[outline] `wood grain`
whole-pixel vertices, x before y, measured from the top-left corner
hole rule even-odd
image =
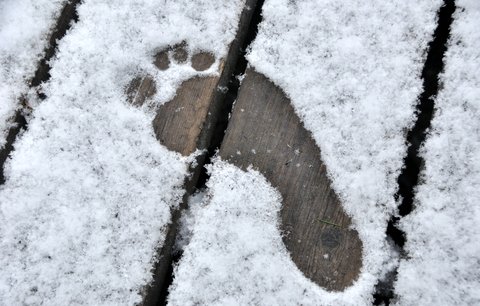
[[[152,97],[156,92],[156,84],[152,77],[148,75],[142,77],[138,76],[131,81],[127,90],[127,96],[130,103],[136,106],[142,106],[146,100]]]
[[[349,217],[344,212],[327,176],[325,166],[322,162],[319,148],[299,119],[284,92],[265,77],[249,68],[240,89],[219,155],[224,159],[243,169],[251,165],[262,173],[281,194],[283,198],[283,205],[281,213],[281,225],[284,232],[283,240],[298,268],[309,278],[326,289],[336,291],[341,290],[352,284],[358,276],[361,267],[362,245],[357,232],[348,228],[351,222]]]
[[[205,149],[205,147],[200,147],[198,141],[206,121],[211,119],[209,115],[209,110],[215,94],[219,81],[219,76],[213,77],[195,77],[184,82],[180,87],[174,99],[160,107],[153,121],[153,127],[158,140],[169,149],[180,153],[183,155],[188,155],[194,152],[198,148]]]
[[[160,106],[152,123],[157,139],[170,150],[178,152],[185,156],[189,155],[197,149],[207,149],[206,144],[198,142],[206,122],[216,120],[211,111],[219,101],[216,87],[222,86],[221,76],[224,71],[224,60],[220,60],[218,76],[208,77],[195,77],[183,82],[172,100]],[[157,86],[151,75],[136,76],[130,83],[127,89],[127,99],[133,105],[140,107],[157,92]],[[199,52],[192,55],[191,62],[194,69],[198,71],[203,71],[211,67],[215,61],[215,57],[209,52]],[[189,56],[186,50],[186,43],[182,42],[170,48],[173,59],[179,63],[185,62]],[[167,50],[160,50],[155,56],[153,63],[159,70],[167,70],[170,64]]]
[[[210,77],[196,77],[186,81],[180,86],[175,97],[160,107],[152,123],[157,139],[168,148],[184,155],[189,155],[197,149],[204,150],[208,149],[214,133],[214,129],[222,110],[222,104],[227,93],[219,89],[227,86],[234,71],[235,66],[241,53],[241,47],[246,38],[247,32],[257,0],[246,0],[239,22],[236,35],[230,46],[226,58],[220,59],[218,76]],[[157,252],[158,263],[153,267],[154,280],[141,293],[143,297],[142,305],[146,306],[161,305],[165,304],[168,284],[167,278],[172,261],[172,249],[177,230],[180,211],[176,210],[172,212],[172,222],[168,229],[166,239]],[[185,179],[185,193],[181,207],[185,209],[188,197],[193,192],[205,160],[205,154],[197,157],[197,164],[190,169],[191,175]],[[192,65],[194,69],[201,70],[213,63],[211,55],[206,52],[202,54],[192,55]],[[174,61],[182,61],[185,57],[185,43],[181,42],[172,47]],[[162,70],[168,69],[169,61],[161,50],[157,57],[153,60],[155,65]],[[143,91],[133,96],[148,98],[150,88],[155,84],[140,85],[134,90]],[[147,78],[147,84],[151,82]]]

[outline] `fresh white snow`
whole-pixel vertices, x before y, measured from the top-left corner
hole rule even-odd
[[[0,304],[9,305],[31,304],[60,305],[131,305],[141,300],[140,291],[150,280],[156,249],[161,246],[170,217],[170,210],[177,207],[183,193],[182,185],[191,158],[169,151],[156,141],[151,124],[154,114],[150,107],[169,101],[182,81],[198,74],[188,63],[181,65],[173,64],[168,71],[158,71],[153,64],[153,55],[161,48],[186,40],[191,53],[201,50],[213,52],[217,59],[217,65],[201,74],[215,74],[219,58],[226,56],[228,44],[233,40],[244,1],[167,1],[161,0],[117,1],[85,0],[79,8],[79,21],[60,42],[57,55],[52,62],[51,78],[44,88],[47,98],[34,111],[27,131],[15,145],[15,150],[5,169],[7,181],[0,189]],[[158,83],[157,94],[148,107],[140,109],[131,106],[126,102],[125,88],[136,75],[149,73]]]
[[[328,293],[304,277],[292,261],[282,241],[278,221],[278,215],[281,208],[281,196],[259,172],[252,170],[245,172],[226,162],[217,159],[209,169],[211,176],[207,184],[207,192],[201,203],[193,203],[192,211],[195,216],[187,218],[190,231],[190,242],[184,251],[180,264],[176,267],[174,283],[170,289],[169,305],[357,305],[368,299],[368,282],[348,288],[345,292],[335,293]],[[346,300],[345,295],[362,299],[354,300]]]
[[[15,112],[19,106],[19,98],[28,91],[27,81],[32,78],[38,62],[42,56],[48,42],[50,32],[66,0],[2,0],[0,4],[0,150],[5,145],[6,135],[11,124]]]
[[[282,244],[276,222],[281,200],[261,175],[254,172],[246,173],[220,161],[212,168],[209,196],[205,202],[205,208],[197,211],[193,235],[178,266],[170,295],[171,305],[216,304],[307,305],[371,305],[374,286],[380,277],[397,264],[396,254],[387,242],[385,233],[387,221],[396,210],[394,195],[397,190],[397,179],[406,153],[405,132],[413,123],[415,106],[422,87],[420,76],[425,57],[425,51],[436,24],[436,13],[442,3],[436,0],[420,0],[413,5],[407,1],[314,1],[266,0],[263,9],[263,20],[248,56],[251,67],[268,77],[288,94],[298,115],[312,133],[320,149],[334,186],[363,241],[363,266],[358,280],[342,293],[327,292],[313,284],[298,271],[290,260]]]
[[[480,225],[480,51],[480,3],[475,0],[458,0],[451,36],[431,131],[421,153],[426,161],[413,212],[400,223],[408,238],[406,245],[407,258],[400,259],[385,237],[386,222],[396,211],[397,178],[406,152],[405,133],[414,121],[414,110],[421,88],[420,72],[442,0],[400,1],[266,0],[259,32],[247,55],[250,65],[286,91],[297,113],[319,146],[334,187],[363,242],[363,266],[358,281],[341,292],[328,292],[309,280],[294,264],[282,241],[278,218],[282,197],[260,173],[253,169],[245,171],[217,158],[209,168],[208,189],[190,198],[191,209],[183,216],[177,247],[185,249],[169,294],[169,305],[371,305],[374,285],[388,271],[400,264],[395,288],[397,305],[480,305]],[[193,159],[170,151],[156,141],[151,124],[156,106],[171,100],[182,81],[198,75],[214,75],[234,36],[244,0],[219,1],[213,0],[146,0],[130,1],[84,0],[79,8],[79,20],[63,39],[52,62],[51,78],[43,87],[48,98],[33,110],[28,129],[19,139],[5,169],[6,183],[0,187],[0,305],[132,305],[141,301],[143,289],[151,280],[156,250],[162,245],[173,209],[177,208],[184,192],[182,185]],[[26,82],[32,75],[46,45],[49,32],[65,1],[0,0],[0,149],[21,95],[29,92]],[[161,72],[152,64],[155,52],[186,40],[189,54],[204,50],[214,54],[217,62],[205,72],[196,72],[188,61],[182,64],[172,62],[169,69]],[[149,74],[157,84],[157,94],[140,109],[128,104],[124,89],[136,76]]]
[[[480,101],[480,2],[473,0],[457,0],[448,49],[445,58],[445,70],[440,79],[443,86],[435,102],[435,111],[431,130],[422,152],[425,162],[425,168],[422,173],[422,184],[417,188],[415,207],[411,214],[404,218],[401,224],[407,235],[406,251],[409,257],[401,261],[395,290],[399,296],[397,305],[480,305]]]

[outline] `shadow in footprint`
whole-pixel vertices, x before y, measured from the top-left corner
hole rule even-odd
[[[298,268],[309,278],[319,285],[329,290],[343,290],[357,279],[362,263],[362,243],[356,230],[349,229],[351,220],[344,212],[327,176],[325,167],[321,159],[320,151],[310,133],[304,127],[283,91],[262,75],[252,70],[248,69],[240,90],[219,155],[224,159],[243,169],[251,165],[260,171],[282,195],[283,203],[281,212],[283,240]]]

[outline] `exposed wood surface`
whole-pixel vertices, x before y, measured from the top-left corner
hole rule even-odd
[[[49,38],[49,43],[44,51],[44,55],[40,61],[39,61],[37,69],[34,76],[30,81],[30,86],[33,87],[37,86],[46,81],[50,78],[50,69],[49,62],[53,57],[59,41],[66,33],[70,27],[72,22],[76,22],[78,18],[76,7],[80,4],[81,0],[70,0],[65,3]]]
[[[180,43],[175,45],[171,48],[173,51],[173,58],[179,63],[184,63],[187,61],[188,57],[188,53],[186,49],[187,45],[185,41],[183,41]]]
[[[199,71],[203,71],[208,69],[214,62],[215,60],[214,56],[210,53],[206,52],[202,52],[193,55],[191,60],[192,62],[192,66],[195,70]]]
[[[219,77],[195,77],[184,82],[178,90],[176,95],[173,100],[161,106],[158,111],[153,123],[154,130],[158,140],[169,149],[180,153],[184,155],[188,155],[194,152],[198,147],[198,139],[201,133],[206,120],[210,120],[209,111],[210,105],[213,101],[214,95],[219,81]]]
[[[160,106],[152,123],[157,139],[169,149],[188,156],[197,149],[207,149],[206,143],[198,142],[202,134],[210,133],[214,131],[202,131],[207,121],[212,122],[216,118],[211,111],[218,107],[213,104],[220,103],[217,87],[226,85],[227,80],[220,77],[225,73],[223,58],[219,65],[219,76],[205,77],[195,77],[183,82],[172,100]],[[157,92],[157,85],[150,75],[142,75],[135,78],[131,81],[127,89],[127,96],[130,103],[136,106],[141,106]],[[198,52],[191,57],[192,67],[198,71],[203,71],[211,67],[215,61],[214,56],[207,52]],[[169,50],[163,50],[157,53],[153,61],[156,67],[162,70],[168,69],[170,62],[168,55]],[[171,47],[172,57],[175,61],[185,62],[189,54],[185,49],[185,42]]]
[[[245,170],[250,164],[262,173],[281,194],[283,198],[281,216],[284,235],[283,240],[294,262],[307,277],[328,290],[341,290],[350,285],[358,276],[361,266],[362,244],[357,232],[348,228],[351,222],[349,217],[345,214],[326,174],[326,168],[322,162],[319,148],[296,114],[284,92],[265,77],[251,69],[248,69],[237,99],[220,152],[222,158]]]
[[[215,125],[215,110],[222,99],[218,94],[217,87],[228,81],[223,75],[232,73],[224,70],[224,59],[219,66],[219,76],[209,77],[195,77],[182,83],[173,99],[159,107],[152,124],[157,139],[170,150],[180,153],[185,156],[189,155],[197,149],[207,149],[208,141],[213,130],[207,127]],[[143,292],[144,299],[142,305],[155,305],[164,303],[165,285],[165,281],[169,274],[172,260],[172,251],[175,240],[180,210],[172,211],[172,222],[168,229],[166,239],[157,252],[160,258],[154,269],[154,280]],[[148,75],[134,77],[127,89],[127,96],[130,103],[136,106],[140,106],[155,95],[157,88],[156,84],[152,77]],[[159,51],[153,60],[158,69],[164,70],[168,69],[170,62],[167,52],[172,52],[172,58],[176,61],[186,61],[186,51],[184,51],[184,42],[172,47],[168,50]],[[197,159],[199,166],[190,168],[191,176],[185,180],[185,192],[180,208],[185,208],[189,194],[193,193],[205,157],[200,155]],[[198,65],[209,68],[213,63],[207,55],[200,58],[204,60]],[[232,61],[235,59],[226,59]]]
[[[226,58],[220,59],[219,70],[219,76],[209,77],[196,77],[186,81],[179,88],[175,97],[160,107],[152,123],[157,139],[168,148],[184,155],[189,155],[197,149],[204,150],[208,148],[214,132],[214,128],[220,115],[226,92],[217,89],[221,87],[226,87],[231,77],[240,54],[242,44],[245,39],[257,0],[247,0],[241,15],[235,38],[230,45]],[[165,297],[168,273],[172,260],[172,249],[177,230],[180,211],[172,211],[172,222],[168,229],[166,240],[161,248],[157,251],[159,261],[153,268],[154,280],[143,292],[144,299],[141,305],[163,305],[166,301]],[[132,80],[126,94],[137,98],[129,100],[139,106],[152,95],[154,82],[149,76],[139,76],[140,80]],[[168,69],[170,59],[166,56],[167,52],[173,52],[172,59],[178,62],[186,61],[185,42],[181,42],[168,50],[160,51],[153,60],[158,69],[164,70]],[[185,185],[186,192],[180,208],[185,208],[189,194],[192,194],[204,163],[205,155],[197,157],[197,165],[191,168],[191,176],[186,178]],[[207,51],[191,55],[192,68],[201,71],[211,66],[215,60]]]
[[[148,75],[143,76],[139,76],[133,79],[129,85],[127,92],[128,100],[129,98],[130,103],[136,106],[142,106],[146,100],[152,97],[156,92],[156,84],[154,80]]]

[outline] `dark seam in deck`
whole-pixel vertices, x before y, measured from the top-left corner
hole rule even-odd
[[[43,53],[43,58],[38,62],[36,70],[33,77],[28,83],[30,88],[37,88],[43,83],[50,79],[50,72],[51,68],[49,62],[53,57],[55,55],[59,40],[63,38],[73,22],[77,22],[78,20],[77,7],[82,0],[71,0],[66,3],[61,12],[54,27],[49,38],[49,42]],[[5,145],[0,151],[0,185],[5,184],[5,178],[4,169],[5,163],[11,153],[14,149],[14,144],[20,133],[28,128],[28,123],[27,116],[31,110],[29,109],[28,102],[24,96],[18,102],[20,106],[16,111],[12,121],[13,122],[8,132]],[[42,100],[46,97],[42,92],[36,90],[39,99]]]
[[[205,154],[198,157],[196,161],[198,165],[190,171],[194,174],[187,184],[193,184],[193,188],[187,188],[180,211],[175,212],[169,232],[166,239],[174,240],[177,233],[178,221],[181,211],[187,208],[186,202],[190,196],[198,190],[204,189],[209,176],[205,166],[211,163],[211,159],[215,156],[223,140],[228,123],[229,117],[240,86],[240,80],[236,77],[246,72],[247,62],[245,56],[248,46],[252,43],[256,36],[258,30],[258,26],[261,21],[261,12],[264,0],[247,0],[247,6],[251,3],[255,3],[255,5],[251,5],[247,10],[252,12],[247,23],[249,29],[238,29],[239,33],[233,44],[238,43],[234,56],[230,55],[231,59],[227,59],[227,65],[231,63],[233,69],[227,72],[227,94],[219,93],[214,102],[210,111],[213,119],[206,123],[206,126],[203,127],[207,132],[200,136],[198,147],[207,149]],[[166,279],[161,280],[159,296],[156,303],[151,303],[155,298],[148,296],[153,293],[148,293],[143,305],[153,305],[162,306],[167,304],[168,300],[168,290],[173,281],[174,268],[181,258],[181,252],[173,253],[172,246],[167,246],[169,252],[170,260]],[[164,255],[167,250],[161,250]],[[200,169],[197,174],[195,169]],[[225,70],[229,70],[227,66]],[[223,83],[221,79],[219,83]]]
[[[408,132],[407,137],[408,148],[407,155],[404,159],[404,167],[397,181],[398,185],[398,190],[395,196],[395,200],[400,203],[398,207],[398,215],[392,216],[388,223],[386,234],[399,250],[401,258],[407,257],[404,247],[405,243],[408,238],[405,232],[400,229],[398,225],[401,219],[411,213],[414,208],[415,190],[419,183],[420,172],[422,171],[424,161],[423,157],[419,154],[419,150],[423,145],[431,125],[435,107],[434,102],[440,88],[439,77],[444,68],[444,56],[448,46],[448,42],[450,35],[450,29],[453,19],[453,15],[455,11],[455,4],[454,0],[445,0],[443,5],[438,12],[438,18],[437,27],[434,32],[433,39],[429,44],[426,60],[422,71],[423,87],[423,91],[420,96],[416,111],[417,119],[412,129]],[[389,305],[391,300],[395,298],[394,285],[397,275],[396,269],[387,274],[386,279],[378,282],[374,296],[374,305]]]

